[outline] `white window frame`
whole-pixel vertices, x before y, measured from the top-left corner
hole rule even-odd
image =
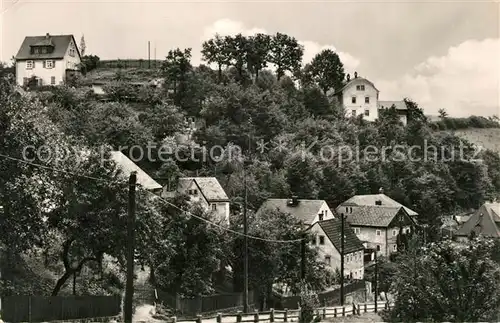
[[[356,234],[360,234],[361,233],[361,229],[359,228],[354,228],[354,233]]]
[[[214,203],[211,205],[212,211],[216,211],[217,209],[217,205],[218,204]]]
[[[396,252],[397,250],[397,246],[395,243],[393,246],[393,251]]]
[[[397,231],[398,230],[394,229],[392,231],[392,236],[397,236]]]
[[[33,69],[34,67],[34,61],[32,60],[27,60],[26,63],[26,69]]]
[[[45,62],[45,66],[47,69],[51,69],[54,68],[54,64],[55,65],[53,60],[46,60]]]
[[[367,116],[369,116],[370,115],[369,110],[370,109],[365,109],[364,115]]]
[[[381,236],[381,230],[376,230],[376,236]]]

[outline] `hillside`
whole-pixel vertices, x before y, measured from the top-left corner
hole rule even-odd
[[[154,69],[136,68],[123,68],[119,69],[115,68],[99,68],[89,72],[84,79],[87,81],[100,81],[105,82],[114,80],[118,77],[123,80],[127,81],[136,82],[148,82],[158,77],[158,71]]]
[[[500,153],[500,128],[468,128],[470,129],[454,130],[448,130],[445,132],[453,133],[458,136],[476,145],[483,147],[483,148],[492,150]]]

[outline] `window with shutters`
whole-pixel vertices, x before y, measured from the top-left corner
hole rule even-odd
[[[381,230],[376,230],[376,234],[377,236],[381,236]]]
[[[26,61],[26,69],[33,69],[34,67],[34,61],[28,60],[30,61]]]
[[[46,60],[48,61],[45,61],[45,67],[48,69],[50,69],[54,67],[54,61],[50,60]]]
[[[51,85],[55,85],[56,84],[55,77],[56,76],[51,76]]]

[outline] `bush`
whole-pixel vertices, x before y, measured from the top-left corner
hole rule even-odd
[[[317,294],[310,289],[307,285],[303,284],[301,287],[300,298],[300,322],[307,323],[311,322],[316,321],[315,312],[316,308],[319,306],[319,302]]]

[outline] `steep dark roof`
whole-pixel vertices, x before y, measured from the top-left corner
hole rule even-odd
[[[267,199],[261,206],[257,212],[257,214],[266,210],[278,210],[284,213],[288,213],[294,217],[298,220],[303,222],[306,224],[310,224],[318,214],[322,206],[326,202],[323,200],[309,200],[299,199],[297,206],[290,206],[288,203],[290,199]]]
[[[382,206],[395,207],[403,207],[408,214],[408,215],[413,216],[418,215],[416,212],[406,207],[384,194],[371,194],[367,195],[358,195],[354,196],[341,204],[341,206],[353,205],[366,206],[370,206],[377,205],[374,203],[378,200],[382,201]]]
[[[480,234],[489,237],[500,237],[500,203],[484,203],[469,219],[469,220],[462,225],[456,234],[458,236],[469,236],[473,230],[478,234]]]
[[[318,222],[319,225],[333,244],[340,253],[341,247],[341,234],[342,222],[340,218],[335,218],[327,220]],[[344,242],[345,254],[355,252],[364,249],[362,242],[358,238],[350,226],[347,221],[344,224],[344,232],[345,238]]]
[[[351,214],[350,212],[346,214],[347,220],[351,225],[356,226],[360,226],[381,227],[385,228],[389,226],[392,221],[402,208],[403,207],[373,206],[353,206]]]
[[[16,60],[39,59],[62,59],[65,55],[67,51],[69,45],[72,40],[75,45],[75,48],[79,55],[80,55],[77,44],[74,39],[73,35],[49,35],[49,39],[46,38],[46,36],[26,36],[15,58]],[[52,53],[40,54],[31,54],[31,46],[41,46],[44,45],[54,45],[54,50]]]

